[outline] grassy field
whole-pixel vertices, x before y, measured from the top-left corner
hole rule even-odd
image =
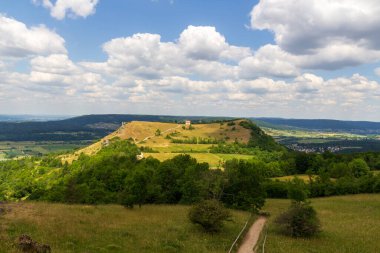
[[[380,235],[380,195],[354,195],[352,196],[344,196],[313,199],[312,204],[316,209],[321,220],[323,232],[317,237],[310,239],[295,239],[283,236],[279,234],[274,227],[273,222],[273,218],[289,206],[289,200],[268,200],[265,209],[272,214],[269,223],[268,235],[266,241],[265,252],[270,253],[309,253],[372,253],[379,252],[380,246],[380,242],[378,239]]]
[[[322,143],[323,139],[361,139],[369,138],[369,136],[349,133],[339,132],[325,132],[317,131],[295,130],[283,130],[263,127],[262,129],[269,135],[273,136],[274,137],[291,137],[298,138],[315,139],[319,139]],[[372,138],[374,137],[373,135]]]
[[[16,238],[22,234],[28,234],[37,242],[49,244],[52,248],[52,252],[137,252],[142,253],[146,252],[165,253],[175,252],[212,253],[226,252],[243,226],[249,216],[246,212],[233,211],[232,221],[226,223],[225,229],[219,234],[212,235],[205,233],[198,227],[189,223],[187,218],[188,206],[170,206],[166,205],[158,206],[144,206],[140,209],[136,208],[131,210],[116,205],[100,206],[69,205],[40,203],[16,203],[10,205],[10,212],[0,217],[0,252],[17,252],[13,245]]]
[[[306,182],[309,182],[310,180],[309,175],[303,174],[299,174],[295,175],[291,175],[287,176],[277,177],[272,178],[272,179],[281,181],[285,182],[287,181],[291,181],[295,178],[297,177],[298,178]],[[315,179],[317,176],[316,175],[312,175],[312,179]]]

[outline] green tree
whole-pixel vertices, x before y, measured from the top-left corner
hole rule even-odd
[[[224,221],[228,220],[231,216],[230,212],[224,208],[220,202],[216,200],[204,200],[191,208],[189,212],[189,218],[192,223],[201,225],[205,231],[213,233],[218,232],[222,229]]]
[[[309,192],[308,191],[306,185],[304,181],[296,177],[289,183],[288,190],[288,198],[295,202],[304,202],[307,200]]]
[[[370,170],[370,169],[367,164],[363,159],[359,158],[352,160],[348,165],[354,177],[360,177],[369,174]]]
[[[265,202],[265,193],[264,188],[262,183],[265,179],[263,170],[259,167],[260,165],[256,163],[233,159],[235,160],[227,161],[225,167],[226,181],[222,198],[223,202],[227,204],[228,206],[239,209],[250,210],[254,212],[258,212],[261,209]]]

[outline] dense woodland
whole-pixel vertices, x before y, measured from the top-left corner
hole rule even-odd
[[[62,164],[59,157],[52,155],[41,158],[29,158],[0,162],[0,200],[16,200],[25,199],[72,203],[98,204],[103,203],[118,203],[129,207],[150,203],[190,204],[205,199],[219,199],[228,207],[247,210],[259,210],[263,205],[266,198],[287,198],[290,182],[279,181],[273,178],[287,175],[308,174],[310,179],[305,181],[304,186],[310,197],[380,192],[380,174],[376,174],[375,170],[380,170],[380,153],[333,154],[328,152],[321,154],[312,154],[290,151],[281,146],[254,124],[247,122],[245,127],[252,129],[252,138],[248,144],[233,143],[229,144],[219,144],[213,147],[212,152],[222,153],[253,154],[254,158],[248,161],[236,160],[228,161],[223,165],[224,169],[209,169],[208,163],[199,163],[188,155],[180,155],[162,162],[152,158],[137,160],[135,156],[141,152],[138,147],[130,142],[117,139],[112,140],[110,145],[93,156],[82,155],[71,164]]]

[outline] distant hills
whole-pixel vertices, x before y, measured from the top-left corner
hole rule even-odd
[[[365,134],[380,134],[380,122],[358,121],[343,121],[339,120],[317,119],[294,119],[272,118],[251,118],[260,126],[276,128],[294,128],[311,130],[322,131],[341,132],[345,132]]]
[[[62,115],[63,116],[57,115],[1,115],[0,113],[0,122],[23,122],[38,121],[42,121],[61,120],[73,117],[72,116]]]
[[[103,137],[114,131],[120,126],[122,122],[139,121],[162,122],[181,122],[188,119],[195,123],[206,123],[220,120],[233,119],[232,117],[213,117],[191,116],[170,116],[119,114],[107,114],[103,115],[87,115],[63,119],[64,116],[38,116],[18,115],[14,116],[4,115],[0,115],[0,141],[63,141],[86,140],[95,140]],[[289,119],[275,118],[250,118],[259,126],[264,127],[286,129],[302,129],[322,131],[343,132],[366,134],[380,134],[380,122],[354,121],[324,120]]]
[[[187,119],[191,120],[194,122],[207,122],[230,118],[217,117],[177,116],[136,115],[107,114],[105,115],[87,115],[60,120],[36,121],[25,121],[25,117],[19,122],[15,116],[12,121],[10,117],[3,117],[3,122],[0,122],[0,141],[63,141],[86,140],[95,140],[103,137],[114,131],[120,126],[122,122],[137,121],[166,122],[172,122],[183,121]]]

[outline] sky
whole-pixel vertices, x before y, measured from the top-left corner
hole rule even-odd
[[[258,117],[313,118],[380,121],[380,14],[380,3],[376,0],[295,0],[289,1],[267,0],[47,0],[0,0],[0,114],[24,114],[73,115],[110,113]]]

